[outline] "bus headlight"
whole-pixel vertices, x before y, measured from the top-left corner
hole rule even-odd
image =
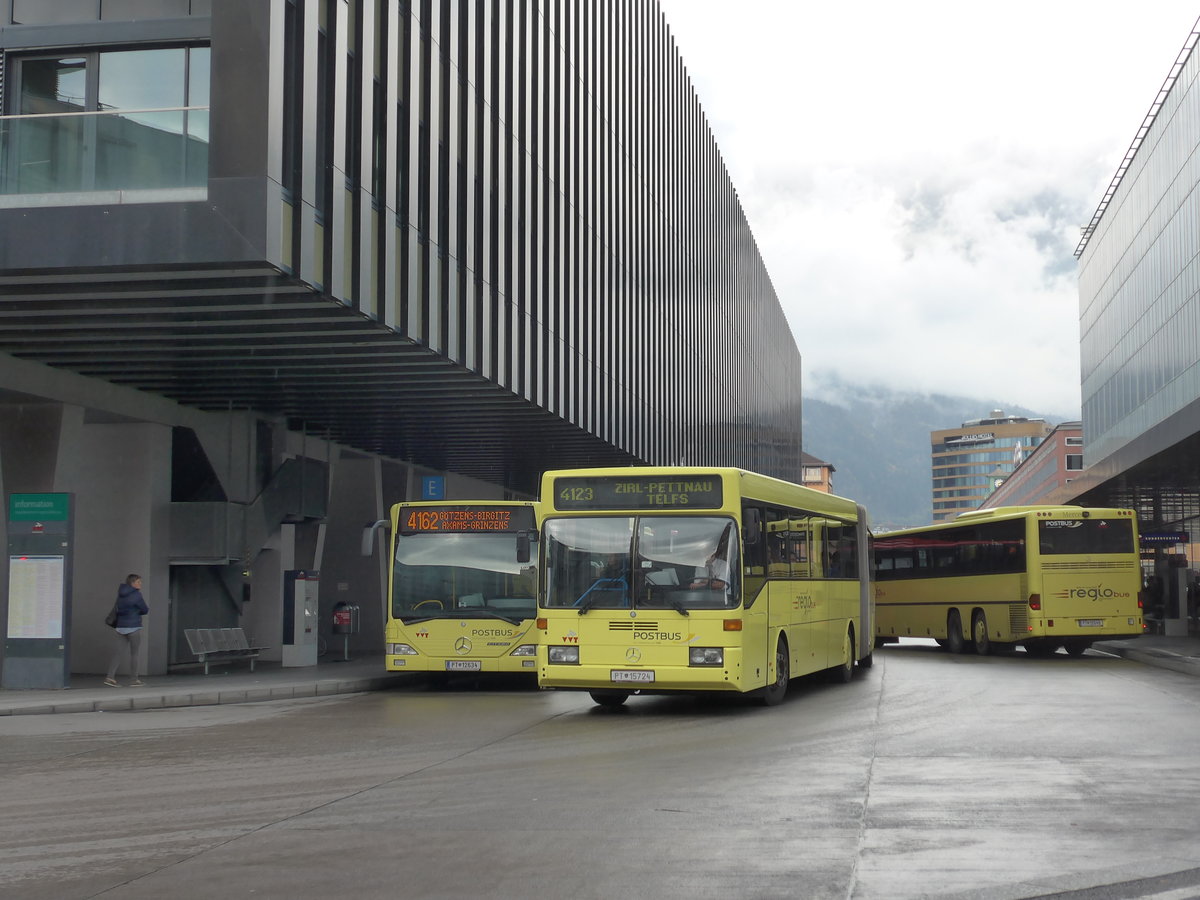
[[[548,646],[548,661],[552,664],[566,664],[579,665],[579,650],[578,646]]]
[[[510,655],[522,657],[529,656],[536,656],[536,644],[525,644],[517,647],[512,651]]]
[[[723,648],[715,647],[693,647],[689,649],[689,665],[694,666],[723,666]]]
[[[418,652],[410,645],[402,643],[388,643],[386,646],[386,653],[389,655],[418,655]]]

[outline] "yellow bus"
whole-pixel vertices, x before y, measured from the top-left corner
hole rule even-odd
[[[998,646],[1022,645],[1032,655],[1049,655],[1062,646],[1070,655],[1081,655],[1095,641],[1142,635],[1141,576],[1135,511],[1125,509],[1091,509],[1069,506],[1032,506],[989,509],[964,513],[946,523],[875,535],[877,644],[896,641],[900,637],[932,637],[951,652],[962,653],[970,642],[977,653],[986,655]]]
[[[872,604],[866,511],[849,500],[736,468],[631,467],[546,472],[542,481],[542,547],[540,568],[538,674],[542,687],[584,690],[601,706],[620,706],[632,693],[719,692],[754,695],[770,706],[782,701],[792,677],[827,670],[838,680],[850,681],[856,666],[871,666]]]
[[[535,640],[537,529],[536,503],[525,501],[476,501],[472,502],[416,502],[396,504],[391,510],[391,565],[386,633],[386,668],[390,671],[445,673],[466,672],[489,673],[520,672],[536,674]]]

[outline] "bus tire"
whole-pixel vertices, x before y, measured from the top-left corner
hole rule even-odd
[[[764,706],[775,706],[782,702],[787,691],[790,678],[790,656],[786,638],[781,634],[777,641],[776,654],[776,679],[764,688],[760,698]]]
[[[848,629],[843,646],[843,662],[831,671],[831,680],[836,683],[847,684],[853,679],[855,655],[855,643],[852,630]]]
[[[946,648],[953,654],[962,654],[965,649],[965,642],[963,636],[960,614],[956,609],[952,609],[947,616],[947,631],[948,635],[945,644]]]
[[[1084,639],[1085,640],[1069,640],[1065,642],[1065,649],[1068,655],[1075,657],[1082,656],[1091,645],[1092,641]]]
[[[590,696],[593,701],[601,707],[610,708],[620,707],[625,703],[629,696],[629,692],[619,691],[591,691]]]
[[[866,669],[873,667],[873,653],[868,653],[859,660],[858,663],[859,668]]]
[[[978,655],[985,656],[991,653],[992,647],[988,633],[988,627],[985,613],[981,610],[976,610],[973,616],[972,623],[972,633],[975,650]]]

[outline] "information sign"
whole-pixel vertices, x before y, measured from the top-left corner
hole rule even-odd
[[[719,509],[722,505],[722,481],[718,475],[701,475],[683,477],[647,476],[605,476],[563,477],[556,480],[553,501],[557,510],[606,509],[620,510],[647,509]]]
[[[9,597],[7,638],[59,639],[63,638],[64,565],[65,557],[60,556],[9,556]]]
[[[409,508],[403,512],[399,526],[400,534],[504,532],[533,531],[535,527],[532,509],[528,507],[495,507],[472,505],[458,505],[423,508]]]

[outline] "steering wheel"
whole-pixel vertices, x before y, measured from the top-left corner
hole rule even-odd
[[[420,608],[424,606],[433,605],[440,609],[444,609],[444,604],[441,600],[435,599],[427,599],[414,604],[413,608],[416,609]]]

